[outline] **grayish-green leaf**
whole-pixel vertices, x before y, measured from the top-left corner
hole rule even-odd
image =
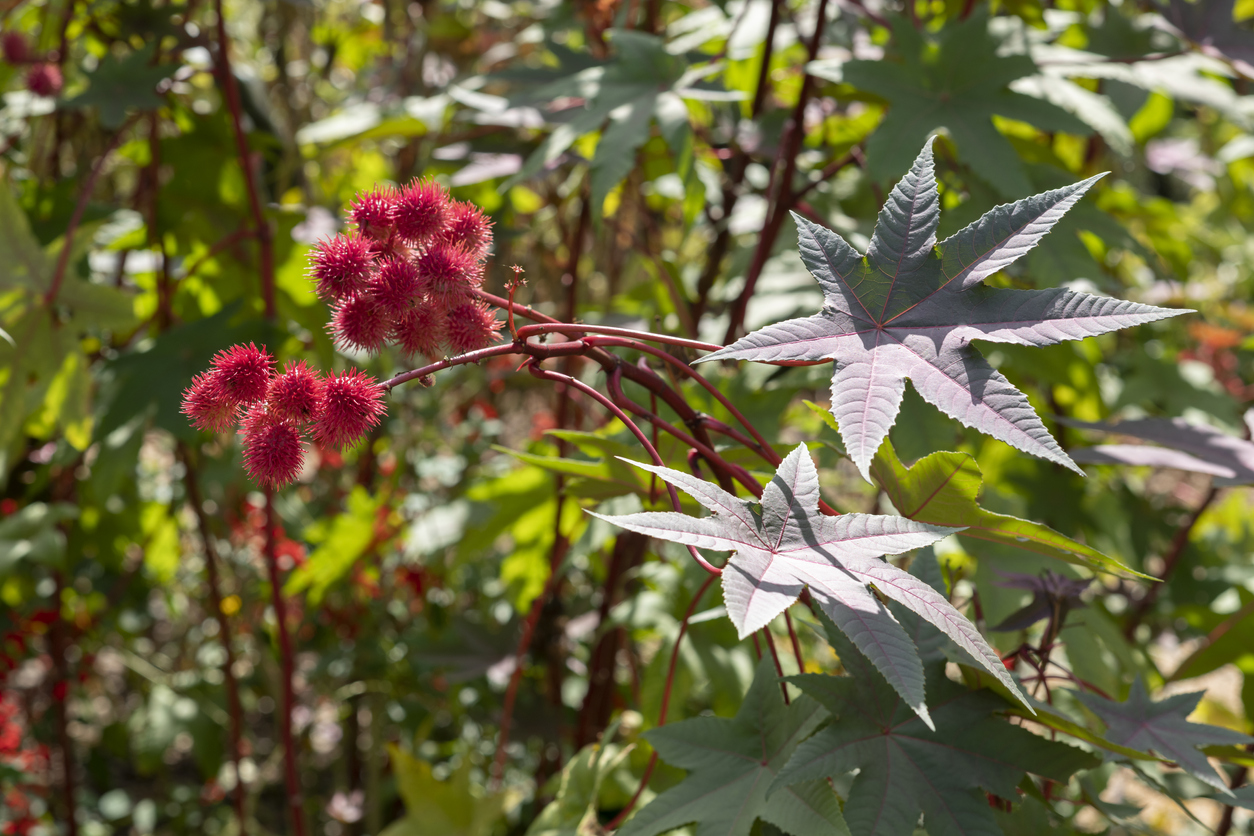
[[[999,207],[943,242],[934,243],[939,207],[930,140],[886,201],[865,258],[836,233],[795,215],[802,259],[823,289],[826,304],[818,314],[765,327],[700,360],[742,359],[771,362],[835,360],[831,410],[852,460],[868,482],[870,463],[897,417],[908,378],[923,398],[962,423],[1027,452],[1079,471],[1041,422],[1025,396],[970,346],[973,340],[1040,346],[1084,338],[1186,312],[1060,289],[1042,290],[993,289],[981,281],[1029,252],[1097,178]]]

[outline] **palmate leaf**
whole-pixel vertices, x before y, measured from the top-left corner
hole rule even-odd
[[[908,378],[923,398],[962,423],[1027,452],[1080,471],[1045,428],[1024,395],[970,346],[974,339],[1035,347],[1091,336],[1176,315],[1184,312],[1061,289],[1041,290],[993,289],[982,280],[1008,266],[1031,249],[1099,177],[998,207],[943,242],[936,243],[939,203],[929,140],[908,174],[897,183],[880,213],[865,257],[858,253],[836,233],[795,215],[802,259],[822,287],[826,301],[820,313],[767,326],[700,360],[740,359],[773,362],[836,360],[831,409],[853,462],[868,481],[871,461],[896,419]]]
[[[1182,419],[1160,419],[1150,418],[1125,421],[1115,424],[1066,421],[1068,425],[1104,433],[1125,435],[1163,445],[1102,445],[1074,450],[1074,457],[1077,461],[1095,464],[1118,464],[1173,468],[1212,475],[1216,486],[1228,486],[1254,484],[1254,443],[1241,438],[1228,435],[1214,428],[1187,423]],[[1254,408],[1244,415],[1247,425],[1254,429]]]
[[[907,468],[899,459],[890,440],[885,439],[872,464],[871,473],[899,513],[908,518],[935,525],[962,527],[958,537],[981,540],[1020,549],[1100,571],[1144,577],[1092,547],[1078,542],[1042,524],[986,510],[977,503],[984,482],[979,466],[969,455],[956,452],[935,452]]]
[[[700,717],[654,729],[645,735],[663,760],[690,772],[685,781],[654,799],[617,831],[618,836],[653,836],[696,822],[695,836],[748,836],[755,821],[761,819],[795,836],[850,836],[841,814],[839,800],[824,781],[789,787],[767,798],[768,789],[794,750],[826,717],[826,713],[815,701],[803,695],[785,706],[770,657],[760,662],[753,682],[735,718]]]
[[[993,126],[994,115],[1031,123],[1044,130],[1084,134],[1091,132],[1086,124],[1054,104],[1010,89],[1011,82],[1037,73],[1035,63],[1026,55],[998,55],[999,43],[988,33],[988,15],[978,12],[963,22],[950,24],[937,34],[935,45],[928,43],[909,22],[899,19],[894,23],[894,42],[899,43],[899,60],[853,61],[842,66],[843,81],[890,102],[889,113],[866,144],[870,176],[881,180],[892,176],[906,166],[919,145],[936,129],[946,128],[964,162],[1001,194],[1008,197],[1023,195],[1032,190],[1022,163],[1009,141]]]
[[[597,797],[604,778],[632,751],[633,745],[623,746],[595,743],[582,748],[562,770],[557,795],[536,817],[526,831],[526,836],[595,836],[601,832],[597,820]],[[618,727],[615,723],[604,734],[602,739],[609,741]]]
[[[936,729],[928,729],[914,716],[865,659],[829,626],[828,634],[849,676],[807,674],[788,679],[825,707],[837,719],[801,745],[779,775],[772,790],[777,791],[796,782],[822,780],[858,769],[843,811],[851,831],[862,836],[907,836],[914,832],[921,811],[928,836],[999,836],[1001,832],[981,789],[1012,800],[1017,798],[1016,787],[1027,771],[1064,783],[1075,770],[1097,766],[1097,759],[1078,749],[1044,739],[992,714],[1009,706],[990,690],[970,691],[944,677],[943,661],[928,666]]]
[[[914,643],[894,616],[869,587],[939,628],[999,679],[1014,694],[1020,693],[996,654],[970,622],[930,585],[882,560],[880,556],[928,546],[959,529],[924,524],[899,517],[861,514],[826,517],[818,512],[819,488],[817,472],[804,443],[787,456],[762,494],[760,510],[712,484],[672,469],[637,464],[687,493],[714,513],[712,517],[696,518],[673,512],[640,513],[601,519],[639,533],[700,548],[736,552],[721,572],[726,611],[743,639],[767,624],[794,602],[806,586],[821,608],[870,660],[925,723],[931,723],[925,701],[923,667]]]
[[[1156,702],[1152,702],[1139,676],[1132,686],[1126,701],[1117,702],[1084,692],[1076,692],[1075,696],[1099,717],[1107,725],[1106,737],[1114,743],[1141,750],[1147,750],[1175,761],[1181,768],[1224,793],[1230,793],[1229,788],[1197,747],[1212,744],[1240,745],[1254,743],[1254,738],[1222,727],[1188,722],[1187,718],[1197,706],[1205,692],[1197,692],[1172,696]]]

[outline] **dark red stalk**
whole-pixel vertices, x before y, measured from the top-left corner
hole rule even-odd
[[[282,583],[276,555],[276,516],[274,510],[274,492],[268,488],[265,493],[266,511],[265,554],[271,588],[272,603],[276,618],[282,681],[282,704],[279,720],[280,737],[284,752],[284,771],[288,808],[293,836],[305,836],[306,832],[302,796],[298,773],[297,752],[292,730],[292,713],[295,707],[294,680],[294,652],[287,624],[287,607],[282,591]]]
[[[804,120],[805,110],[814,87],[812,77],[805,72],[799,97],[781,143],[772,174],[772,183],[767,187],[772,210],[761,236],[746,277],[745,287],[733,304],[729,323],[724,342],[729,345],[739,336],[748,304],[793,200],[792,183],[796,170],[798,155],[805,131]],[[827,0],[820,0],[817,11],[815,26],[808,48],[808,61],[816,59],[826,21]]]
[[[782,680],[784,673],[779,655],[768,627],[764,627],[761,631],[763,640],[767,646],[773,661],[777,674],[780,679],[779,684],[785,704],[790,704],[790,698],[787,687],[787,683]],[[755,647],[757,642],[756,635],[754,633]]]
[[[551,381],[564,383],[582,392],[595,400],[621,421],[643,446],[655,465],[661,466],[665,465],[658,452],[647,437],[624,411],[608,398],[592,387],[575,378],[544,369],[533,360],[527,364],[528,370],[533,376]],[[694,547],[688,545],[687,549],[700,566],[712,575],[721,575],[721,570],[704,559]],[[675,487],[667,483],[668,494],[671,500],[674,510],[679,511],[682,507]]]
[[[95,186],[112,151],[117,147],[125,133],[134,122],[136,117],[130,117],[115,134],[85,179],[77,201],[66,228],[63,238],[63,244],[59,253],[48,288],[43,301],[45,306],[51,306],[57,298],[69,264],[73,241]]]
[[[273,319],[276,314],[275,283],[272,231],[264,213],[251,154],[243,127],[242,107],[238,87],[231,68],[229,40],[226,30],[223,0],[215,0],[217,37],[219,47],[217,72],[231,117],[238,158],[243,174],[255,231],[259,247],[261,292],[266,318]]]
[[[587,334],[593,334],[647,341],[710,352],[720,350],[722,346],[701,341],[616,327],[570,323],[555,322],[529,325],[518,328],[518,338],[523,339],[548,333],[559,332],[573,338]]]
[[[694,596],[681,620],[678,634],[672,650],[660,706],[657,726],[662,726],[666,723],[677,665],[679,649],[698,604],[716,576],[710,575]],[[657,762],[656,749],[651,756],[642,776],[640,784],[636,792],[624,808],[604,827],[608,831],[615,830],[632,811],[646,787]]]
[[[789,635],[796,662],[798,667],[799,673],[805,673],[805,665],[799,639],[789,612],[785,610],[784,615],[786,627]]]
[[[233,795],[233,802],[238,822],[239,833],[243,836],[247,834],[244,784],[240,768],[242,753],[242,714],[234,668],[235,658],[229,619],[223,608],[217,551],[205,511],[197,474],[187,447],[180,443],[179,452],[185,468],[185,484],[188,501],[192,506],[197,519],[205,556],[210,601],[218,627],[225,653],[223,668],[230,721],[228,743],[228,753],[236,774],[236,783]]]

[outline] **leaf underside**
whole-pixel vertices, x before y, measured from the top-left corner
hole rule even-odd
[[[700,360],[743,359],[770,363],[835,360],[831,409],[851,459],[868,482],[871,461],[897,418],[907,378],[925,399],[950,417],[1023,451],[1082,472],[1049,433],[1026,398],[970,344],[976,340],[1037,347],[1079,339],[1169,317],[1185,312],[1062,289],[1036,290],[993,289],[982,282],[1029,252],[1101,176],[995,208],[945,241],[935,242],[940,207],[929,139],[909,173],[896,184],[881,211],[866,255],[861,255],[834,232],[794,214],[802,259],[824,291],[825,303],[820,313],[767,326]]]
[[[819,487],[817,471],[805,445],[800,445],[781,462],[773,479],[763,491],[759,509],[708,482],[668,468],[637,464],[692,496],[714,514],[703,519],[666,511],[600,518],[638,533],[699,548],[735,552],[721,573],[727,613],[743,639],[783,613],[807,587],[818,605],[868,658],[912,709],[930,725],[925,699],[923,667],[914,642],[879,596],[887,598],[940,629],[1017,695],[1019,691],[997,655],[971,623],[936,589],[881,559],[884,554],[896,554],[930,545],[959,529],[926,524],[895,516],[856,514],[829,517],[818,513]]]

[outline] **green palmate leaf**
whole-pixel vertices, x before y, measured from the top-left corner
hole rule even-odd
[[[1254,738],[1222,727],[1189,722],[1187,718],[1195,709],[1205,692],[1176,695],[1156,702],[1151,701],[1142,680],[1138,676],[1124,702],[1115,702],[1093,694],[1078,692],[1074,695],[1107,725],[1106,737],[1121,745],[1143,750],[1149,750],[1172,760],[1192,775],[1226,793],[1231,791],[1200,751],[1199,747],[1212,744],[1240,745],[1254,743]]]
[[[397,788],[405,804],[406,815],[383,830],[380,836],[488,836],[497,820],[502,816],[511,799],[506,793],[477,794],[472,786],[470,761],[465,758],[447,781],[438,781],[433,774],[431,764],[408,754],[393,744],[388,744],[388,750],[396,780]]]
[[[597,130],[608,121],[591,162],[591,204],[598,219],[607,193],[635,168],[636,153],[649,137],[655,118],[675,156],[681,177],[687,178],[692,169],[692,139],[685,106],[674,92],[683,78],[687,62],[668,52],[662,39],[639,31],[613,30],[614,56],[608,64],[584,68],[523,95],[518,100],[547,102],[566,95],[586,100],[582,109],[562,114],[566,117],[525,162],[521,170],[503,185],[505,189],[535,174],[564,154],[581,136]]]
[[[597,797],[604,778],[631,752],[632,746],[590,744],[579,751],[573,759],[563,768],[557,795],[534,820],[526,832],[526,836],[598,836],[600,832],[597,817]],[[612,738],[616,725],[605,732],[604,739]]]
[[[165,103],[155,90],[156,85],[173,74],[179,68],[173,64],[151,64],[156,45],[151,45],[120,58],[112,53],[106,54],[95,70],[88,74],[90,85],[88,90],[64,102],[62,107],[71,108],[97,107],[101,124],[106,128],[115,129],[122,125],[129,110],[155,110]]]
[[[665,762],[690,771],[686,780],[652,800],[618,831],[618,836],[656,836],[687,824],[696,824],[695,836],[748,836],[758,818],[796,836],[850,836],[841,815],[839,799],[825,783],[817,782],[784,789],[767,798],[768,788],[795,749],[826,717],[826,713],[815,701],[803,696],[785,705],[772,663],[767,657],[760,662],[753,682],[735,718],[700,717],[654,729],[645,735]]]
[[[1061,289],[1037,290],[993,289],[982,282],[1031,250],[1098,177],[996,208],[943,242],[935,242],[940,206],[929,140],[906,176],[896,185],[880,213],[865,257],[836,233],[795,215],[802,259],[822,287],[826,301],[820,313],[767,326],[700,360],[741,359],[769,362],[836,360],[831,408],[852,461],[868,481],[870,463],[897,417],[908,378],[923,398],[960,422],[1020,449],[1081,472],[1047,431],[1025,396],[970,346],[973,339],[1034,347],[1078,339],[1176,315],[1183,312]]]
[[[843,810],[851,831],[862,836],[909,836],[915,829],[921,811],[929,836],[993,836],[1000,833],[982,789],[1007,799],[1017,799],[1016,788],[1027,771],[1064,783],[1076,770],[1097,765],[1097,759],[1075,748],[1047,740],[995,716],[994,712],[1009,706],[990,691],[969,691],[945,678],[941,661],[928,667],[935,730],[928,729],[899,698],[870,663],[829,625],[828,634],[849,676],[807,674],[788,679],[827,708],[836,720],[801,745],[775,781],[773,793],[798,781],[825,780],[858,769]]]
[[[987,14],[977,13],[964,22],[950,24],[935,35],[935,45],[928,43],[909,22],[897,21],[893,28],[898,50],[895,60],[849,62],[842,67],[843,81],[890,102],[888,114],[866,145],[870,175],[884,180],[907,167],[918,146],[936,129],[946,128],[956,145],[960,156],[978,175],[1008,198],[1025,194],[1032,190],[1019,156],[992,123],[995,115],[1030,123],[1042,129],[1084,134],[1091,132],[1085,124],[1054,104],[1008,89],[1012,81],[1037,73],[1032,59],[1022,55],[998,56],[998,42],[989,34]]]
[[[908,518],[935,525],[963,527],[957,536],[989,541],[1044,555],[1102,572],[1117,572],[1140,577],[1145,577],[1095,549],[1075,541],[1044,525],[1007,515],[994,513],[982,508],[978,502],[983,480],[978,464],[968,455],[955,452],[939,452],[929,455],[907,468],[898,458],[890,440],[885,439],[872,464],[871,473],[900,514]]]
[[[804,444],[783,459],[774,477],[762,492],[760,508],[709,483],[675,470],[638,464],[693,497],[714,514],[707,518],[696,518],[673,512],[645,513],[601,518],[635,532],[700,548],[736,552],[723,569],[721,580],[728,614],[743,639],[783,613],[807,586],[822,609],[874,664],[925,723],[930,723],[924,696],[924,673],[914,642],[872,589],[938,628],[1000,680],[1014,694],[1020,693],[996,654],[970,622],[934,587],[882,560],[880,556],[928,546],[958,529],[934,526],[892,516],[853,514],[831,517],[820,515],[818,473]]]

